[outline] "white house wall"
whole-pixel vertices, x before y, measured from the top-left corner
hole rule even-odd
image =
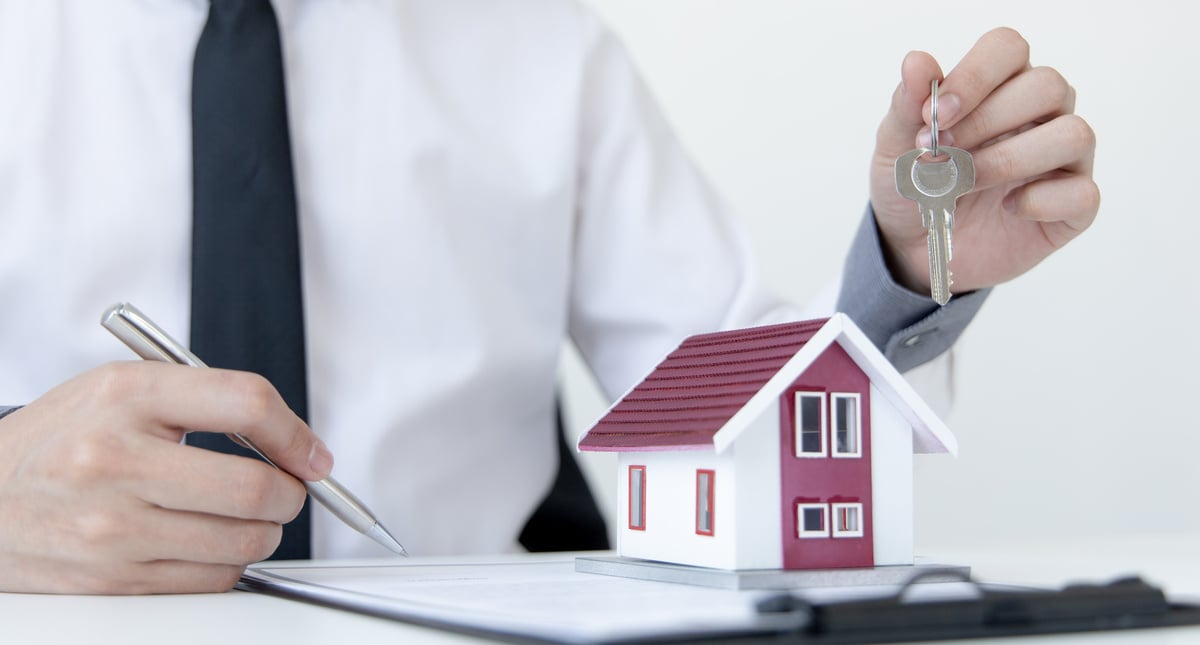
[[[730,449],[739,475],[735,493],[737,506],[741,515],[737,529],[736,569],[777,569],[783,566],[781,541],[782,537],[780,454],[781,446],[779,432],[780,410],[777,398],[737,439]]]
[[[710,451],[662,451],[621,453],[618,459],[618,544],[620,553],[624,556],[727,569],[782,568],[778,407],[776,402],[750,426],[724,454],[718,455]],[[713,536],[696,534],[696,470],[714,470]],[[630,465],[646,466],[646,530],[633,530],[628,527],[629,480],[628,474]]]
[[[913,445],[911,425],[873,384],[870,393],[870,410],[872,457],[872,481],[874,541],[874,560],[876,565],[912,564],[913,560]]]
[[[733,467],[734,459],[730,454],[717,455],[711,451],[690,450],[677,452],[660,451],[621,453],[619,457],[618,518],[619,551],[623,556],[726,569],[734,568],[735,536],[732,530],[735,507],[736,474]],[[713,511],[714,535],[696,534],[696,469],[715,470]],[[628,473],[630,465],[645,465],[645,530],[633,530],[628,527]]]

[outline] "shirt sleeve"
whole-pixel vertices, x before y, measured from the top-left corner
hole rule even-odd
[[[886,267],[873,210],[868,206],[847,256],[836,309],[847,314],[902,373],[931,360],[951,347],[977,313],[990,293],[991,288],[956,295],[944,306],[938,307],[927,294],[917,294],[898,284]]]

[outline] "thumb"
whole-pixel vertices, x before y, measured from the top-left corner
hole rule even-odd
[[[876,152],[886,158],[893,159],[919,145],[917,136],[928,125],[931,81],[944,78],[940,67],[930,54],[914,50],[906,56],[901,66],[901,81],[893,95],[891,106],[877,133]]]

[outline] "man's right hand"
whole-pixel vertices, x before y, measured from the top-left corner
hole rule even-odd
[[[76,377],[0,421],[0,591],[111,594],[223,591],[233,587],[246,565],[269,556],[281,540],[281,525],[298,514],[307,493],[298,478],[315,481],[328,476],[333,459],[319,438],[287,406],[267,380],[249,373],[147,362],[108,363]],[[188,430],[243,434],[287,473],[259,461],[217,453],[179,443]]]

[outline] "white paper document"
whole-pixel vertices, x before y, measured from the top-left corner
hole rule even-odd
[[[584,643],[658,639],[685,639],[689,636],[782,632],[802,627],[808,619],[804,615],[759,614],[755,604],[764,597],[779,595],[778,591],[740,591],[616,577],[576,572],[572,555],[557,554],[493,560],[393,560],[358,563],[264,563],[248,568],[240,586],[246,590],[270,593],[402,621],[488,635],[557,642]],[[820,601],[894,593],[895,587],[811,590]]]

